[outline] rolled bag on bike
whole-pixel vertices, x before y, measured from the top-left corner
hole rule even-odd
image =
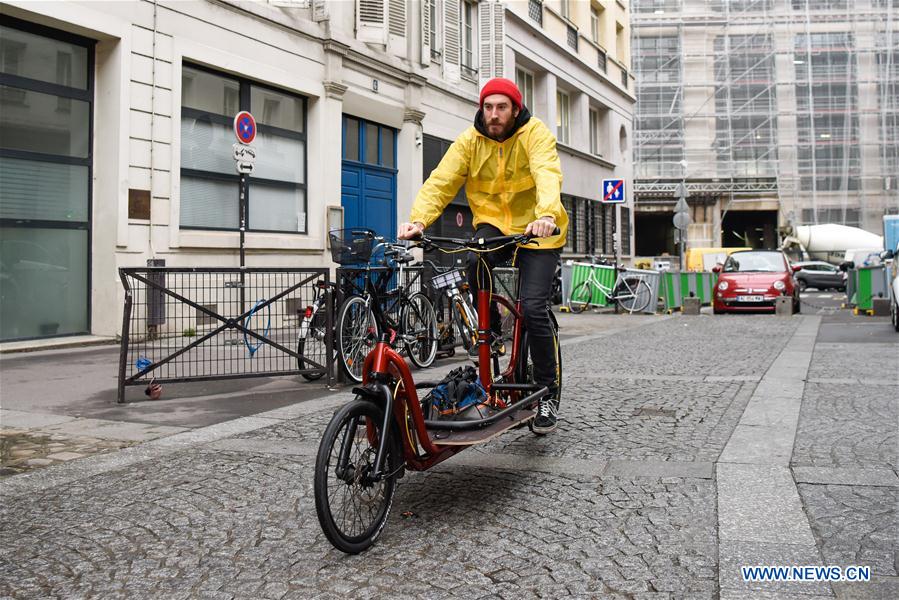
[[[560,198],[562,180],[561,165],[556,149],[556,140],[546,125],[523,108],[518,115],[512,135],[501,143],[484,135],[483,119],[479,110],[473,125],[463,132],[452,145],[419,191],[413,204],[410,220],[428,226],[440,216],[465,182],[467,201],[473,213],[473,225],[492,224],[505,235],[522,234],[530,222],[545,216],[553,217],[560,230],[558,235],[540,239],[528,248],[555,249],[565,246],[569,219]]]

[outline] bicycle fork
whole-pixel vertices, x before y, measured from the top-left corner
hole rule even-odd
[[[378,445],[373,466],[369,472],[363,474],[360,482],[364,485],[370,485],[394,474],[390,472],[385,472],[384,468],[389,440],[392,431],[391,422],[393,418],[393,407],[394,399],[389,387],[383,383],[373,384],[367,387],[370,393],[369,398],[377,395],[383,398],[384,415],[381,425],[381,434],[377,441]],[[335,472],[336,476],[347,483],[352,483],[355,476],[355,470],[350,463],[350,455],[354,438],[359,424],[359,417],[355,417],[347,429],[342,440]],[[372,432],[368,430],[367,435],[371,436]]]

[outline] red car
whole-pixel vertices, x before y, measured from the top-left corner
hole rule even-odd
[[[792,296],[794,314],[800,312],[799,288],[794,279],[794,274],[801,267],[793,267],[781,251],[751,250],[734,252],[727,259],[722,267],[714,267],[714,271],[719,273],[718,282],[714,293],[713,306],[713,313],[756,311],[775,311],[775,300],[781,296]]]

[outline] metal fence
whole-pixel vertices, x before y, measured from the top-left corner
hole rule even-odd
[[[327,376],[329,382],[333,381],[332,347],[332,316],[331,295],[327,294],[317,322],[322,334],[314,344],[305,344],[303,323],[307,310],[322,292],[316,284],[329,282],[329,269],[237,268],[191,268],[148,267],[144,268],[123,268],[119,271],[125,294],[117,402],[124,402],[125,387],[152,383],[179,382],[302,374],[311,379]]]

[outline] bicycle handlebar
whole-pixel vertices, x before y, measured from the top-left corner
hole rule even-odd
[[[423,247],[432,246],[436,246],[442,243],[449,245],[457,246],[461,248],[480,249],[489,249],[512,243],[521,244],[530,242],[538,238],[530,234],[517,234],[515,235],[506,235],[487,238],[470,238],[470,239],[447,237],[433,236],[420,236],[412,240],[418,242],[418,245]],[[557,226],[551,235],[557,235],[561,232]]]

